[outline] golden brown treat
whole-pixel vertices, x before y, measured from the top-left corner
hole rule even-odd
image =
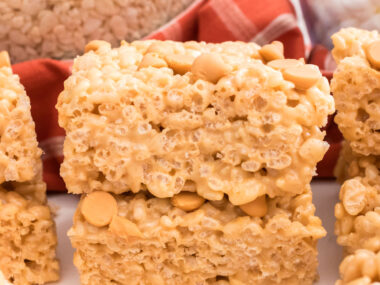
[[[380,252],[377,254],[371,251],[365,250],[358,250],[353,254],[348,256],[344,259],[339,268],[341,279],[336,282],[335,285],[372,285],[379,284],[380,280]]]
[[[46,203],[46,186],[42,179],[42,163],[40,158],[41,152],[37,145],[34,123],[31,116],[29,99],[20,83],[17,75],[13,75],[10,66],[9,58],[7,52],[0,52],[0,107],[0,132],[1,136],[0,149],[0,270],[4,275],[6,279],[16,285],[40,284],[58,279],[58,263],[55,257],[55,249],[57,242],[54,222],[49,208]]]
[[[59,274],[59,267],[58,262],[55,257],[55,249],[57,244],[57,240],[55,230],[55,226],[51,212],[45,201],[46,184],[40,180],[19,183],[15,182],[3,183],[0,188],[0,271],[4,273],[5,278],[15,285],[25,285],[40,284],[58,280]]]
[[[335,120],[344,136],[354,151],[363,155],[380,155],[380,92],[380,70],[376,67],[380,45],[378,43],[380,36],[376,31],[371,32],[351,28],[343,29],[332,36],[334,44],[333,55],[338,64],[337,70],[334,73],[331,85],[336,105],[337,113]]]
[[[340,201],[335,207],[335,213],[336,219],[335,232],[338,244],[342,245],[346,254],[352,254],[344,259],[340,267],[341,280],[337,281],[336,285],[355,284],[359,285],[376,284],[373,282],[379,281],[375,267],[372,263],[374,263],[375,253],[380,251],[380,161],[379,156],[370,155],[365,156],[355,153],[347,142],[344,142],[337,165],[335,169],[335,174],[342,185],[339,195]]]
[[[362,177],[368,175],[369,177],[372,173],[376,173],[376,168],[380,170],[380,156],[371,155],[365,156],[358,154],[353,151],[348,143],[344,140],[337,163],[334,170],[334,174],[337,178],[340,183],[343,183],[345,180],[359,176]],[[376,176],[378,180],[375,181],[375,183],[380,184],[380,177]]]
[[[81,285],[114,284],[168,284],[216,284],[299,284],[301,279],[303,284],[311,284],[317,276],[317,253],[316,246],[317,240],[325,235],[320,219],[314,216],[315,209],[311,202],[311,191],[307,190],[304,194],[293,197],[286,197],[267,199],[268,213],[262,218],[248,216],[238,207],[228,202],[216,205],[208,201],[195,210],[190,212],[174,207],[168,198],[153,198],[144,194],[132,194],[114,195],[118,205],[118,210],[109,227],[95,227],[86,221],[80,210],[84,201],[83,196],[74,217],[74,224],[68,234],[76,251],[73,261],[81,273]]]
[[[140,39],[162,26],[188,7],[195,0],[143,0],[94,0],[46,0],[42,1],[2,0],[0,4],[0,50],[8,50],[14,63],[40,57],[65,58],[73,58],[82,52],[86,42],[96,39],[106,40],[116,46],[121,39],[130,41]]]
[[[298,61],[299,68],[289,76],[289,81],[283,79],[288,68],[295,64],[281,62],[278,69],[274,60],[265,65],[259,53],[260,47],[254,43],[228,42],[217,44],[190,42],[185,43],[152,41],[139,41],[129,44],[123,42],[120,48],[112,49],[108,43],[90,43],[91,50],[75,60],[72,75],[65,83],[65,90],[60,94],[57,105],[60,125],[66,130],[64,153],[65,158],[61,168],[61,174],[69,191],[73,193],[88,193],[98,190],[119,193],[130,191],[135,192],[146,189],[159,198],[171,197],[185,189],[187,184],[194,184],[193,191],[207,200],[221,200],[226,193],[230,201],[236,205],[246,204],[265,194],[270,197],[300,193],[310,181],[315,172],[316,163],[321,160],[328,147],[327,143],[323,141],[324,133],[319,128],[325,124],[334,107],[327,80],[315,68]],[[298,72],[305,68],[312,73],[311,80]]]
[[[24,88],[20,83],[17,75],[12,74],[12,70],[9,61],[9,57],[5,51],[0,54],[0,70],[0,133],[1,137],[0,146],[0,183],[7,181],[15,181],[22,182],[30,180],[34,178],[38,170],[38,163],[42,152],[38,147],[34,125],[30,111],[30,102],[29,98],[26,94]]]
[[[335,214],[337,221],[335,227],[335,232],[339,244],[345,247],[345,252],[352,253],[358,249],[363,248],[376,252],[380,250],[380,197],[379,168],[370,165],[365,168],[365,176],[361,177],[359,176],[345,181],[342,186],[340,192],[340,201],[335,208]]]

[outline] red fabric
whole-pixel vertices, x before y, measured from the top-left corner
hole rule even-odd
[[[304,57],[307,49],[303,35],[298,25],[295,10],[289,0],[196,0],[188,9],[164,26],[146,37],[150,39],[171,40],[183,41],[194,40],[218,43],[224,41],[253,41],[261,45],[268,43],[274,40],[278,40],[284,43],[286,57],[295,58]],[[13,66],[14,72],[20,76],[22,83],[31,99],[32,109],[32,115],[36,123],[36,128],[38,139],[43,150],[44,176],[49,190],[65,190],[64,184],[59,175],[59,166],[62,159],[62,148],[64,136],[64,131],[58,126],[57,117],[57,112],[55,108],[57,97],[63,88],[63,82],[70,74],[71,62],[67,62],[43,59],[21,63]],[[323,161],[318,164],[318,172],[321,177],[332,177],[332,173],[338,154],[342,137],[333,121],[331,116],[326,128],[327,135],[326,139],[331,146]],[[329,52],[324,47],[318,46],[313,49],[308,61],[319,66],[326,77],[331,78],[332,72],[325,70],[325,59]]]
[[[294,9],[291,3],[286,0],[277,0],[275,3],[271,0],[242,0],[238,1],[226,0],[210,0],[200,9],[199,16],[199,27],[198,40],[217,43],[225,41],[253,41],[261,45],[277,40],[283,41],[285,48],[285,57],[296,58],[304,57],[305,51],[305,47],[302,34],[296,23],[296,17]]]

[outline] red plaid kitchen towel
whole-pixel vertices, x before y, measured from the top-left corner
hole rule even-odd
[[[319,46],[314,48],[309,55],[311,45],[299,7],[286,0],[196,0],[189,8],[167,24],[147,37],[163,40],[167,39],[181,41],[194,40],[210,42],[235,41],[254,41],[261,45],[277,40],[284,43],[286,57],[295,58],[308,57],[309,62],[316,64],[323,70],[329,65],[329,54],[327,50]],[[64,184],[59,175],[59,166],[62,159],[62,149],[64,138],[64,131],[58,126],[55,105],[58,95],[63,88],[63,82],[70,74],[71,62],[58,61],[46,59],[41,59],[13,65],[14,72],[19,74],[22,83],[31,99],[32,107],[32,115],[36,123],[36,128],[38,139],[43,150],[44,178],[49,190],[65,190]],[[332,177],[332,170],[338,155],[341,138],[340,134],[331,118],[326,128],[328,134],[326,139],[332,145],[324,161],[318,165],[318,173],[323,177]],[[331,72],[324,73],[331,78]]]

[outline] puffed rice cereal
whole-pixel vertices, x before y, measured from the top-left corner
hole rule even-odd
[[[352,28],[348,28],[340,31],[332,36],[334,47],[332,53],[338,65],[337,69],[334,73],[331,86],[335,101],[337,110],[337,114],[335,120],[344,136],[349,143],[351,148],[357,153],[364,155],[380,155],[380,34],[376,31],[371,32]]]
[[[380,250],[380,170],[373,164],[368,164],[362,169],[363,176],[359,176],[346,180],[342,185],[339,196],[340,201],[335,207],[335,214],[336,218],[335,233],[337,237],[338,244],[344,246],[346,252],[351,253],[358,249],[364,248],[376,252]]]
[[[376,253],[366,250],[357,250],[355,253],[346,257],[341,264],[339,269],[341,277],[341,279],[336,282],[335,285],[375,285],[379,284],[380,280],[380,252]]]

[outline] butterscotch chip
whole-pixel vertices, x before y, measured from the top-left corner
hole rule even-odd
[[[366,52],[367,58],[373,67],[380,69],[380,40],[372,43],[367,47]]]
[[[192,65],[195,59],[191,56],[183,54],[169,54],[165,56],[165,59],[169,67],[177,74],[183,75],[191,70]]]
[[[139,69],[147,67],[154,67],[159,68],[168,66],[167,65],[167,63],[161,58],[156,54],[152,53],[147,53],[143,58],[139,66]]]
[[[185,211],[190,211],[194,210],[198,208],[204,203],[205,199],[199,196],[195,193],[189,192],[182,192],[172,197],[171,201],[173,205],[174,206],[179,208]]]
[[[127,239],[130,237],[142,237],[142,234],[136,224],[126,218],[118,216],[114,215],[116,216],[113,216],[112,220],[109,226],[109,231],[119,236]]]
[[[112,195],[106,192],[96,191],[89,194],[85,197],[81,206],[81,212],[85,219],[91,224],[95,226],[100,227],[108,225],[112,221],[113,216],[117,214],[117,204],[115,199]]]
[[[249,203],[241,205],[240,206],[241,209],[247,214],[253,217],[262,217],[266,215],[268,208],[267,209],[266,195],[264,195],[257,198],[253,201]]]
[[[271,61],[280,59],[284,59],[284,48],[282,43],[278,41],[275,41],[270,44],[265,45],[261,48],[259,52],[262,57],[267,61]]]
[[[293,67],[297,67],[303,65],[303,62],[299,60],[293,59],[276,59],[278,60],[273,60],[268,63],[267,65],[275,69],[282,70]]]
[[[101,48],[104,47],[110,48],[111,46],[108,42],[99,40],[94,40],[90,42],[85,46],[85,52],[88,52],[92,50],[92,51],[96,51]]]
[[[203,54],[196,58],[192,66],[191,71],[195,76],[195,77],[209,81],[213,83],[217,83],[221,77],[225,76],[231,69],[228,65],[224,63],[223,59],[217,54],[207,53],[208,54]]]
[[[320,80],[322,76],[319,70],[311,65],[305,65],[301,66],[297,66],[286,68],[283,73],[283,75],[285,79],[294,83],[296,88],[302,90],[306,90],[312,87],[313,86]]]
[[[3,51],[1,52],[0,53],[0,67],[7,66],[5,67],[9,67],[11,66],[10,61],[9,55],[8,52],[4,51]]]
[[[171,45],[164,42],[153,42],[148,48],[146,52],[147,53],[155,53],[161,55],[165,55],[173,53],[173,49]]]

